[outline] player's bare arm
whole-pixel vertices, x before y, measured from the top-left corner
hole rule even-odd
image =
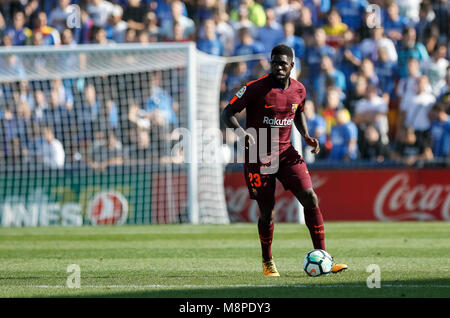
[[[294,119],[294,123],[297,129],[304,139],[306,144],[312,147],[311,153],[318,154],[320,150],[320,148],[319,143],[317,139],[310,136],[309,135],[307,125],[306,117],[304,113],[304,112],[299,109],[296,112]]]
[[[247,132],[245,130],[239,123],[235,115],[235,113],[231,106],[231,105],[228,104],[223,111],[221,115],[221,119],[227,127],[232,128],[234,129],[239,138],[247,138],[248,136],[249,145],[253,145],[256,144],[255,140],[253,136]]]

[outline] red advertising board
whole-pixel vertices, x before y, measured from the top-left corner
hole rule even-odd
[[[386,221],[415,220],[425,221],[432,220],[441,220],[450,221],[450,169],[407,169],[377,170],[310,170],[314,188],[319,198],[319,202],[325,221],[373,220]],[[259,210],[255,201],[249,199],[248,192],[242,172],[229,172],[225,174],[225,186],[227,203],[231,221],[238,222],[256,222]],[[276,222],[295,222],[297,218],[297,207],[296,200],[290,192],[284,190],[281,184],[277,182],[276,199]]]

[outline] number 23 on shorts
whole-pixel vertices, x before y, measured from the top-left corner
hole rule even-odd
[[[259,173],[250,173],[248,174],[249,180],[249,182],[252,187],[260,187],[261,185],[261,178]]]

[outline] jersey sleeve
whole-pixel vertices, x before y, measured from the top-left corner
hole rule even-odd
[[[229,102],[229,104],[235,113],[240,112],[246,107],[248,106],[249,97],[250,93],[247,85],[245,85],[237,92]]]

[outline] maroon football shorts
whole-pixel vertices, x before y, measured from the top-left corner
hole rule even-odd
[[[261,173],[261,163],[248,163],[244,164],[244,170],[246,182],[251,199],[258,200],[273,201],[276,187],[276,178],[280,181],[286,191],[288,190],[295,194],[313,187],[312,186],[310,175],[305,162],[292,145],[280,154],[278,171],[271,174],[267,174]]]

